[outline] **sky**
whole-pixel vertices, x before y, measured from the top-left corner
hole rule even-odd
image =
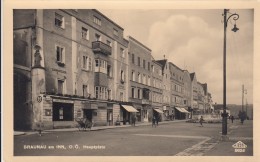
[[[124,28],[124,34],[125,38],[129,35],[141,42],[152,50],[152,54],[155,59],[163,59],[163,54],[170,61],[182,69],[187,69],[190,73],[194,71],[199,82],[208,84],[208,90],[212,95],[214,103],[223,104],[223,42],[224,36],[223,9],[210,9],[186,10],[182,9],[166,10],[109,10],[99,10],[106,16],[119,25]],[[239,19],[235,22],[232,18],[228,20],[227,35],[227,48],[226,52],[227,56],[227,104],[242,104],[242,85],[244,84],[246,91],[244,103],[252,104],[253,100],[253,53],[254,13],[253,9],[231,9],[228,14],[229,17],[233,12],[239,14]],[[231,31],[235,23],[239,29],[236,33]]]

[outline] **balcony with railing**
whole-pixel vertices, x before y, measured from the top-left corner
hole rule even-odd
[[[96,42],[92,42],[92,49],[95,54],[100,53],[106,55],[111,55],[112,51],[112,50],[111,46],[108,45],[100,41],[94,41]]]

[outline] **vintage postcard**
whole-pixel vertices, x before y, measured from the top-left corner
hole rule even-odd
[[[117,2],[92,2],[45,1],[36,1],[29,4],[20,2],[10,1],[5,3],[4,22],[4,88],[4,161],[87,161],[188,161],[193,160],[204,161],[258,161],[257,122],[257,81],[258,76],[256,68],[258,56],[256,43],[259,39],[258,23],[259,7],[257,2],[246,3],[238,2],[227,3],[219,2],[201,2],[200,6],[191,3],[164,1]]]

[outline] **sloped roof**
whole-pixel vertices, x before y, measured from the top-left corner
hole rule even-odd
[[[163,69],[164,69],[167,62],[167,59],[163,59],[165,60],[156,60],[157,63],[161,64]]]

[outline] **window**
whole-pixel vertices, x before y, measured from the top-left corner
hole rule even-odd
[[[135,81],[135,73],[136,72],[132,71],[132,76],[131,77],[132,81]]]
[[[122,58],[123,57],[124,58],[125,57],[125,53],[123,48],[120,48],[120,53]]]
[[[152,71],[153,73],[154,71],[154,65],[151,65]]]
[[[82,28],[82,38],[88,40],[89,40],[89,33],[88,29],[87,29],[83,27]]]
[[[88,86],[87,85],[83,85],[82,89],[83,91],[83,97],[89,97],[88,88]]]
[[[111,65],[107,65],[107,75],[108,77],[112,77],[112,69]]]
[[[150,84],[151,81],[149,80],[151,80],[149,75],[148,77],[148,86],[150,86],[151,82]]]
[[[95,34],[95,40],[97,41],[101,41],[101,36],[99,34]]]
[[[56,47],[56,61],[62,63],[66,62],[65,61],[64,51],[65,53],[65,51],[63,47],[57,46]]]
[[[116,29],[113,30],[114,35],[119,36],[118,30]]]
[[[135,64],[135,56],[136,55],[132,54],[132,63]]]
[[[107,46],[108,44],[111,48],[112,44],[111,41],[107,40]]]
[[[146,63],[144,59],[143,61],[143,68],[145,69],[146,68],[146,64],[144,63]]]
[[[100,26],[101,26],[101,19],[100,19],[95,16],[94,17],[94,23]]]
[[[62,15],[55,13],[55,26],[62,28],[65,28],[64,23],[64,17]]]
[[[150,71],[150,62],[148,62],[148,71]]]
[[[135,98],[135,89],[136,88],[132,87],[132,98]]]
[[[141,66],[141,61],[139,56],[138,59],[138,66]]]
[[[121,78],[120,76],[121,80],[121,83],[124,83],[125,79],[124,78],[124,72],[125,71],[121,70]]]
[[[141,83],[141,75],[142,74],[138,73],[138,82]]]
[[[108,70],[106,69],[108,68],[107,63],[106,61],[99,59],[95,59],[95,72],[100,72],[106,74],[107,74]]]
[[[108,91],[106,87],[104,87],[96,86],[95,89],[95,97],[98,99],[107,100],[108,98]],[[111,89],[110,91],[110,96],[111,94]]]
[[[146,76],[147,75],[143,74],[143,84],[146,84]]]
[[[111,100],[112,98],[112,90],[110,89],[108,89],[108,99]]]
[[[59,80],[58,78],[58,94],[64,94],[65,92],[65,81],[63,80]]]
[[[90,70],[91,72],[92,68],[92,59],[91,58],[87,56],[83,56],[82,63],[82,68],[86,70]]]

